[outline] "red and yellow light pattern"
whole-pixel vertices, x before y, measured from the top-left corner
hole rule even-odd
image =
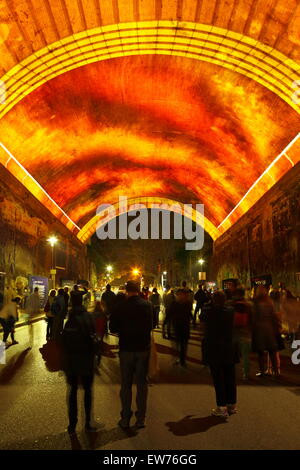
[[[105,203],[115,204],[121,194],[130,198],[165,198],[183,203],[203,203],[210,231],[214,239],[236,220],[299,159],[299,152],[289,150],[288,158],[283,156],[265,172],[280,153],[300,131],[299,115],[281,99],[249,78],[215,65],[180,57],[151,55],[118,58],[88,65],[56,77],[28,95],[0,120],[0,139],[18,162],[0,150],[0,161],[27,186],[35,196],[55,213],[67,226],[85,240],[98,205]],[[252,185],[253,189],[246,198],[239,202]],[[238,208],[227,217],[238,203]],[[253,185],[263,175],[258,184]]]

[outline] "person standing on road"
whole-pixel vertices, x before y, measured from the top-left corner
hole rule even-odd
[[[119,350],[121,377],[121,386],[120,395],[122,408],[119,426],[124,429],[129,427],[132,414],[131,406],[132,404],[132,388],[134,377],[136,378],[137,391],[136,400],[137,409],[136,414],[136,428],[143,428],[145,425],[145,420],[147,404],[148,389],[147,378],[150,354],[151,332],[153,324],[152,309],[150,302],[146,301],[140,297],[139,292],[140,291],[139,284],[134,281],[128,281],[126,285],[127,299],[114,309],[111,315],[110,324],[110,331],[119,335]]]
[[[26,321],[27,321],[29,332],[29,347],[31,348],[33,347],[34,337],[34,331],[33,324],[32,320],[34,316],[39,314],[40,312],[40,302],[39,291],[38,287],[35,287],[33,293],[27,297],[25,308]]]
[[[237,394],[235,370],[235,365],[239,360],[239,350],[237,342],[235,342],[233,332],[233,324],[234,316],[232,307],[225,306],[226,296],[223,291],[216,291],[212,297],[212,303],[204,307],[203,315],[203,319],[205,327],[204,338],[202,344],[202,355],[204,364],[209,365],[214,385],[216,396],[217,407],[212,410],[212,415],[227,419],[229,415],[237,412],[236,404],[237,400]]]
[[[190,335],[190,323],[193,318],[192,315],[192,305],[190,301],[189,290],[182,288],[177,290],[176,296],[176,300],[170,305],[169,312],[169,320],[171,323],[174,332],[176,344],[177,349],[179,358],[177,359],[176,364],[180,363],[181,367],[186,365],[186,358],[188,342]]]
[[[12,341],[12,345],[19,343],[15,340],[14,333],[15,332],[14,327],[15,323],[18,319],[18,308],[21,302],[21,297],[17,297],[13,299],[2,308],[0,312],[0,323],[3,329],[3,342],[7,348],[11,344],[7,341],[10,333]]]
[[[254,300],[253,317],[253,327],[252,350],[258,353],[259,371],[256,375],[260,377],[266,375],[265,351],[268,351],[272,366],[272,371],[275,376],[279,375],[278,365],[276,357],[276,354],[279,349],[278,338],[280,335],[280,324],[278,316],[276,314],[273,302],[269,296],[267,289],[263,286],[258,286]]]
[[[252,329],[252,304],[245,299],[245,290],[241,287],[237,287],[235,292],[233,301],[232,306],[234,310],[234,336],[239,345],[242,360],[243,376],[244,381],[249,379],[250,365],[250,361],[249,357],[251,349]]]
[[[68,432],[70,435],[75,434],[78,417],[77,396],[78,385],[82,384],[84,391],[85,423],[85,430],[88,432],[94,432],[98,430],[91,425],[92,399],[92,387],[94,375],[95,348],[93,339],[95,332],[92,316],[82,307],[76,307],[75,309],[71,309],[69,313],[69,318],[66,323],[63,331],[61,337],[63,356],[63,369],[66,375],[66,378],[69,389],[68,394],[68,409],[69,421]]]
[[[164,319],[162,328],[162,332],[163,338],[170,339],[172,338],[171,329],[170,311],[170,307],[175,300],[175,296],[173,288],[172,290],[168,285],[168,290],[166,294],[165,293],[163,298],[164,306],[164,311],[165,309],[164,315]]]
[[[69,305],[70,297],[69,291],[69,287],[67,286],[64,287],[64,292],[65,308],[65,318],[67,318]]]
[[[196,325],[197,315],[199,312],[199,310],[202,314],[203,305],[207,302],[208,302],[208,298],[207,294],[204,289],[204,285],[203,284],[199,284],[198,289],[194,296],[195,302],[196,300],[196,305],[193,318],[193,326],[195,326]]]
[[[65,293],[63,288],[59,288],[61,289],[58,289],[58,294],[55,298],[52,304],[51,308],[51,312],[54,316],[53,321],[53,326],[52,339],[57,342],[60,340],[62,329],[63,331],[63,327],[65,316],[66,307],[65,304]]]
[[[116,301],[116,297],[115,293],[111,290],[111,285],[107,283],[106,290],[102,295],[102,296],[101,300],[104,305],[105,311],[108,316],[110,315],[112,311]]]
[[[86,287],[82,286],[83,288],[83,290],[79,290],[79,286],[76,284],[75,284],[70,294],[71,299],[71,303],[72,309],[74,309],[78,307],[82,307],[83,299],[83,297],[87,292],[88,291]]]
[[[158,294],[157,288],[153,288],[152,293],[149,298],[150,303],[151,302],[153,310],[153,327],[154,329],[158,327],[159,323],[159,318],[161,299],[159,292]]]
[[[46,304],[44,308],[44,312],[46,313],[47,326],[46,335],[46,340],[48,340],[52,339],[54,315],[51,310],[51,308],[56,296],[56,290],[52,289],[49,294]]]

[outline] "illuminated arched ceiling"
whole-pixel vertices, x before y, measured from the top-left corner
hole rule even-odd
[[[215,238],[233,223],[299,160],[299,104],[293,98],[293,82],[300,78],[299,1],[263,0],[167,0],[92,0],[0,0],[0,62],[1,79],[6,89],[6,100],[0,107],[0,161],[47,207],[84,241],[90,230],[97,206],[102,202],[116,203],[119,195],[126,195],[130,198],[157,198],[205,204],[208,230]]]

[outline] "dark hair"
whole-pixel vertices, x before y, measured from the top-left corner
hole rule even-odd
[[[63,288],[59,288],[58,291],[58,295],[63,295],[64,293],[64,289]]]
[[[34,290],[34,292],[38,292],[39,288],[37,287],[35,287]]]
[[[107,284],[106,287],[107,290],[111,290],[111,285],[109,284]]]
[[[11,300],[14,302],[19,303],[21,301],[21,297],[17,296]]]
[[[182,284],[183,287],[186,287],[187,286],[187,282],[185,281],[183,281]]]
[[[49,294],[49,296],[53,297],[52,296],[54,297],[56,294],[56,290],[54,289],[52,289]]]
[[[155,286],[152,291],[153,293],[157,293],[157,288]]]
[[[135,292],[139,293],[140,291],[140,287],[139,283],[133,280],[129,280],[126,284],[126,291],[129,292]]]

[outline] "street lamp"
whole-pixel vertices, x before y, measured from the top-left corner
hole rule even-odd
[[[111,265],[108,265],[106,268],[106,269],[109,273],[112,272],[113,269]]]
[[[198,263],[202,266],[205,262],[205,260],[201,258],[198,260]]]
[[[52,263],[51,261],[52,266],[51,270],[52,282],[52,288],[55,289],[55,276],[56,272],[55,267],[54,252],[54,248],[58,240],[56,236],[50,236],[47,240],[51,247],[51,253]]]
[[[132,270],[132,274],[135,278],[136,277],[140,274],[140,270],[137,268],[133,268]]]

